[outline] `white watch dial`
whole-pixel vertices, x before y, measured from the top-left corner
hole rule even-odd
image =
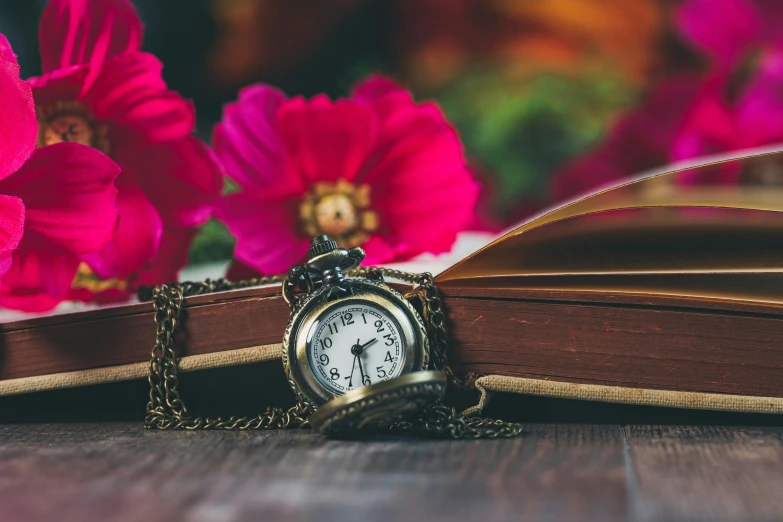
[[[395,319],[381,307],[361,301],[352,301],[330,309],[313,325],[308,333],[307,350],[311,367],[318,381],[333,393],[339,395],[351,390],[397,377],[402,373],[405,355],[405,340]]]

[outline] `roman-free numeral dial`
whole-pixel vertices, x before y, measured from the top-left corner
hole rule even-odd
[[[319,382],[335,394],[339,395],[348,391],[399,376],[403,371],[405,350],[404,341],[397,321],[381,307],[366,303],[349,302],[326,311],[321,319],[314,323],[308,336],[308,356],[312,370]]]

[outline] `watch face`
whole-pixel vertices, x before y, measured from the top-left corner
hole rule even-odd
[[[307,335],[307,353],[310,365],[318,381],[336,396],[351,390],[397,377],[403,372],[406,349],[404,336],[396,319],[380,306],[367,302],[352,300],[329,308],[315,321]]]

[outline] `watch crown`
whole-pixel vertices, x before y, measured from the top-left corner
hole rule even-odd
[[[334,241],[329,239],[325,234],[312,239],[310,243],[310,247],[308,251],[308,257],[311,258],[337,249],[339,245]]]

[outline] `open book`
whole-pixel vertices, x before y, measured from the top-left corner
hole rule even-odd
[[[611,402],[783,414],[783,190],[753,183],[783,166],[783,152],[773,152],[708,163],[653,174],[588,195],[537,216],[437,275],[436,281],[446,298],[451,360],[458,373],[480,373],[477,383],[484,403],[491,392],[511,392]],[[150,303],[137,303],[84,312],[17,320],[0,325],[0,396],[145,377],[155,333]],[[188,298],[180,351],[182,371],[278,360],[288,312],[277,287],[262,287]],[[740,173],[740,184],[707,183]]]

